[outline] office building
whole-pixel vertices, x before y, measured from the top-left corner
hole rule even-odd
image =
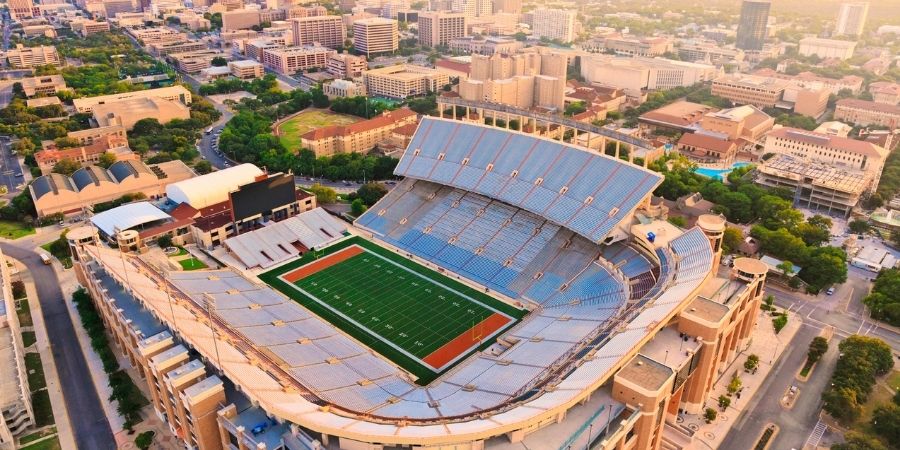
[[[46,65],[58,66],[61,60],[55,47],[51,46],[47,46],[25,47],[21,44],[16,44],[16,47],[7,51],[6,55],[9,65],[14,68],[25,69]]]
[[[432,48],[441,45],[448,45],[450,41],[456,38],[467,36],[466,22],[467,18],[464,14],[435,11],[423,12],[419,15],[418,26],[418,36],[419,42],[422,46]]]
[[[182,86],[175,85],[161,88],[90,97],[78,98],[73,100],[73,105],[77,113],[92,113],[94,108],[99,105],[135,98],[141,98],[156,97],[179,102],[185,105],[190,105],[192,100],[190,91]]]
[[[301,240],[289,228],[274,224],[271,233],[257,233],[225,243],[221,259],[237,262],[229,268],[193,271],[162,271],[139,253],[123,253],[92,242],[74,244],[77,275],[117,334],[144,326],[143,339],[123,339],[126,354],[176,335],[180,343],[168,343],[153,363],[179,359],[165,369],[199,360],[209,365],[198,379],[217,373],[213,385],[225,388],[210,395],[218,410],[178,422],[194,424],[213,416],[217,426],[182,435],[203,445],[217,438],[224,448],[343,448],[457,447],[486,449],[535,448],[657,449],[691,442],[691,436],[670,434],[680,411],[698,415],[711,401],[711,387],[727,368],[743,360],[742,352],[756,331],[768,267],[756,260],[738,257],[727,275],[717,276],[725,221],[720,216],[702,215],[694,228],[682,230],[648,209],[650,194],[663,177],[641,167],[561,143],[474,124],[426,118],[394,172],[406,179],[354,223],[358,246],[383,256],[385,264],[394,264],[391,252],[382,252],[384,243],[402,252],[406,265],[426,264],[450,272],[433,252],[439,241],[462,259],[473,259],[484,264],[452,269],[491,299],[498,291],[518,302],[525,295],[541,307],[524,312],[501,307],[522,317],[475,341],[489,343],[496,352],[461,355],[454,369],[430,382],[414,380],[382,350],[373,349],[348,336],[338,324],[314,314],[272,289],[290,289],[260,273],[276,261],[295,261],[310,248],[327,248],[343,231],[327,218],[303,228],[313,240]],[[481,177],[544,192],[546,200],[532,205],[509,198],[495,201]],[[476,231],[479,244],[441,225],[431,226],[435,217],[451,217]],[[499,143],[511,140],[522,143],[508,148],[509,162],[499,158]],[[486,278],[499,267],[511,271],[502,279]],[[405,240],[388,236],[390,229],[409,234]],[[614,242],[606,243],[616,228],[624,230]],[[562,215],[577,214],[582,220],[563,220]],[[529,148],[548,149],[529,157]],[[176,419],[156,410],[169,424]],[[430,392],[447,389],[437,400]]]
[[[468,17],[481,17],[493,15],[493,5],[492,0],[452,0],[452,11],[456,13],[461,13]]]
[[[263,77],[265,73],[264,66],[259,62],[248,60],[240,60],[238,61],[232,61],[228,63],[227,67],[230,71],[231,75],[242,80],[249,80]]]
[[[346,37],[346,29],[340,16],[312,16],[290,19],[293,42],[293,46],[316,45],[320,45],[334,49],[338,49],[343,48]]]
[[[143,45],[170,43],[181,42],[187,41],[187,34],[168,27],[150,27],[148,28],[129,28],[124,31],[129,34],[137,40]]]
[[[253,9],[238,9],[240,10],[227,11],[222,13],[222,31],[230,31],[246,29],[260,25],[260,11]]]
[[[307,45],[303,46],[279,47],[262,50],[262,64],[267,67],[273,70],[286,75],[292,75],[302,71],[306,71],[312,68],[323,69],[327,66],[328,58],[332,55],[336,54],[336,50],[320,46]]]
[[[854,41],[849,41],[808,37],[800,40],[799,49],[799,54],[803,56],[816,56],[823,59],[836,58],[842,60],[848,59],[852,57],[857,43]]]
[[[193,41],[173,42],[152,44],[147,48],[152,55],[159,57],[165,57],[171,54],[197,51],[204,50],[208,48],[206,43],[198,40]]]
[[[532,11],[533,16],[532,35],[538,38],[546,38],[552,40],[557,40],[564,43],[572,42],[574,40],[576,31],[576,11],[569,10],[538,8]]]
[[[356,21],[353,25],[353,35],[354,47],[358,53],[362,54],[368,57],[375,55],[386,53],[392,53],[398,49],[399,42],[398,31],[398,25],[397,20],[381,18],[370,18]]]
[[[218,58],[231,59],[229,54],[218,50],[208,49],[200,50],[182,53],[175,53],[169,54],[169,59],[173,61],[180,71],[190,74],[197,73],[204,69],[211,67],[213,59]]]
[[[19,81],[27,98],[53,96],[60,92],[68,90],[65,80],[62,75],[45,75],[47,76],[32,77],[20,79]]]
[[[711,92],[715,95],[723,97],[739,105],[752,105],[762,108],[768,108],[777,107],[790,110],[800,114],[816,118],[822,115],[826,108],[830,92],[828,88],[819,83],[811,82],[804,82],[799,80],[737,74],[720,77],[713,81]]]
[[[36,7],[33,0],[9,0],[8,5],[10,16],[13,20],[20,21],[24,19],[40,16],[40,12]]]
[[[511,38],[492,36],[476,38],[472,36],[466,36],[453,39],[449,42],[450,50],[455,53],[468,54],[474,54],[487,56],[491,56],[495,54],[513,54],[524,48],[524,43]]]
[[[437,92],[449,83],[449,77],[437,70],[408,64],[402,64],[375,69],[370,69],[363,73],[363,81],[368,95],[400,99],[404,99],[426,95]]]
[[[521,14],[522,10],[522,0],[493,0],[494,12],[496,14],[502,13],[511,14]]]
[[[847,2],[840,5],[835,28],[835,35],[858,36],[862,34],[867,18],[869,10],[869,2]]]
[[[79,34],[83,37],[98,33],[106,32],[110,32],[110,24],[106,21],[98,21],[85,19],[70,22],[71,29]]]
[[[861,126],[869,126],[873,125],[882,126],[892,130],[900,127],[900,106],[863,100],[853,99],[842,99],[837,101],[834,116],[835,119],[855,124]]]
[[[767,36],[767,26],[771,4],[769,0],[743,0],[741,8],[739,22],[737,30],[735,46],[739,49],[747,51],[758,51],[763,50],[763,45]]]
[[[326,71],[331,74],[340,79],[353,78],[361,77],[363,72],[367,69],[368,65],[366,58],[361,56],[351,55],[347,53],[335,53],[328,56],[326,67]]]

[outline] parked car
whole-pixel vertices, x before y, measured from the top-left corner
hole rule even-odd
[[[826,292],[827,295],[833,295],[835,291],[835,288],[833,287],[831,287],[827,289]]]

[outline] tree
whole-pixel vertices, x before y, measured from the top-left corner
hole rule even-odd
[[[727,387],[728,393],[733,394],[737,393],[741,389],[742,385],[742,381],[739,376],[735,375],[731,379]]]
[[[365,212],[367,208],[361,198],[355,198],[351,203],[351,214],[355,217],[359,217]]]
[[[727,409],[730,406],[731,402],[731,398],[725,395],[720,395],[718,399],[718,405],[723,411]]]
[[[845,423],[850,423],[855,420],[860,416],[862,410],[862,406],[858,400],[856,391],[848,387],[835,388],[826,390],[823,394],[824,405],[823,409],[833,417]]]
[[[707,408],[704,413],[704,418],[706,422],[707,423],[712,423],[717,417],[717,411],[712,408]]]
[[[772,319],[773,326],[776,334],[780,333],[780,332],[786,325],[788,321],[788,317],[786,313],[781,313]]]
[[[678,216],[672,216],[667,219],[669,223],[681,228],[686,228],[687,224],[687,223],[684,217]]]
[[[744,368],[749,372],[754,372],[758,368],[759,362],[759,356],[754,354],[750,354],[746,359],[744,364]]]
[[[111,152],[106,152],[99,156],[98,160],[97,165],[106,169],[108,169],[112,164],[116,162],[117,158],[115,154]]]
[[[808,247],[819,247],[830,239],[830,228],[823,228],[807,222],[797,225],[794,231],[796,235],[800,237]]]
[[[155,432],[151,430],[140,433],[135,439],[135,446],[142,450],[148,450],[152,444]]]
[[[844,435],[845,443],[837,444],[832,445],[831,450],[888,450],[887,447],[880,443],[877,439],[860,433],[851,431]]]
[[[201,175],[209,173],[212,171],[212,164],[207,160],[203,159],[196,162],[193,167],[196,172]]]
[[[878,407],[874,412],[872,418],[872,427],[875,432],[889,442],[900,442],[900,406],[891,403],[887,403]]]
[[[753,209],[753,202],[746,194],[738,192],[728,192],[721,197],[718,202],[720,207],[724,208],[723,212],[729,221],[740,223],[747,223],[753,220],[755,216]]]
[[[817,291],[828,285],[835,284],[839,284],[845,282],[847,278],[847,256],[844,250],[834,247],[815,247],[811,253],[799,275],[810,287]]]
[[[356,193],[357,198],[361,199],[365,205],[368,207],[373,205],[385,195],[387,194],[387,189],[383,184],[371,182],[360,187]]]
[[[794,271],[794,267],[793,262],[784,260],[775,267],[781,271],[783,276],[788,277],[793,276]]]
[[[726,228],[723,234],[723,251],[726,253],[735,253],[739,248],[743,241],[743,233],[739,228],[733,227],[726,227]]]
[[[324,186],[318,183],[317,183],[309,188],[309,191],[315,195],[318,203],[326,204],[335,203],[337,200],[337,194],[335,190],[329,187]]]
[[[892,325],[900,326],[900,270],[892,268],[882,270],[877,277],[871,293],[863,299],[864,304],[868,307],[873,318],[885,321]]]
[[[808,352],[807,359],[809,363],[815,363],[827,352],[828,348],[828,342],[825,338],[821,336],[816,336],[811,342],[809,346]]]
[[[63,158],[52,167],[52,172],[62,174],[67,176],[71,176],[75,171],[81,168],[81,165],[77,162],[73,160],[68,158]]]
[[[858,219],[849,222],[848,227],[850,231],[856,234],[864,234],[868,232],[871,228],[870,224],[866,220]]]
[[[869,393],[876,382],[876,377],[884,375],[892,369],[894,364],[893,356],[890,346],[880,339],[866,336],[853,335],[845,339],[839,344],[840,356],[831,378],[830,386],[823,394],[825,411],[844,423],[850,423],[858,418]]]
[[[213,58],[210,62],[211,65],[217,67],[222,67],[227,66],[228,62],[224,57],[218,56]]]
[[[167,234],[165,234],[157,238],[157,245],[161,248],[163,249],[168,248],[173,246],[173,240],[171,236]]]

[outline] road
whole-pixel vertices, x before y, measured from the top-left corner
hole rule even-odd
[[[861,300],[869,291],[873,274],[851,266],[847,282],[836,287],[834,295],[821,294],[814,296],[786,291],[772,284],[767,287],[767,292],[775,297],[775,305],[783,309],[788,309],[802,318],[803,323],[790,349],[785,352],[752,401],[754,402],[738,420],[719,448],[751,448],[767,423],[776,422],[781,430],[770,448],[777,449],[802,448],[817,423],[822,404],[821,395],[827,387],[829,378],[838,358],[837,346],[841,339],[857,334],[880,338],[890,345],[896,355],[900,356],[900,334],[869,319]],[[809,381],[803,383],[793,378],[805,361],[808,343],[827,326],[834,326],[834,335],[827,353],[817,365]],[[798,385],[801,394],[792,410],[781,407],[780,400],[790,385]]]
[[[56,273],[52,266],[44,265],[36,253],[9,243],[0,243],[0,247],[5,254],[22,262],[28,269],[35,280],[41,280],[35,283],[57,370],[67,411],[78,449],[115,449],[115,439],[102,407],[99,397],[92,381],[90,371],[81,348],[58,281]]]

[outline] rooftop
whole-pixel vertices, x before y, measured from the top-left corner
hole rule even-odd
[[[849,138],[795,128],[785,127],[780,127],[770,131],[766,136],[794,141],[816,146],[845,151],[873,158],[885,158],[888,152],[884,149],[871,143]]]
[[[857,99],[842,99],[837,101],[836,106],[839,107],[844,107],[869,110],[881,113],[895,115],[900,115],[900,106],[874,102],[874,101],[861,100]]]
[[[687,127],[700,121],[705,114],[716,111],[716,109],[706,105],[684,101],[679,101],[648,112],[641,115],[640,120],[656,123],[681,127]]]
[[[635,384],[644,389],[651,391],[655,391],[663,387],[667,380],[673,375],[674,371],[669,367],[646,356],[639,354],[623,367],[616,375],[616,379],[623,379]]]

